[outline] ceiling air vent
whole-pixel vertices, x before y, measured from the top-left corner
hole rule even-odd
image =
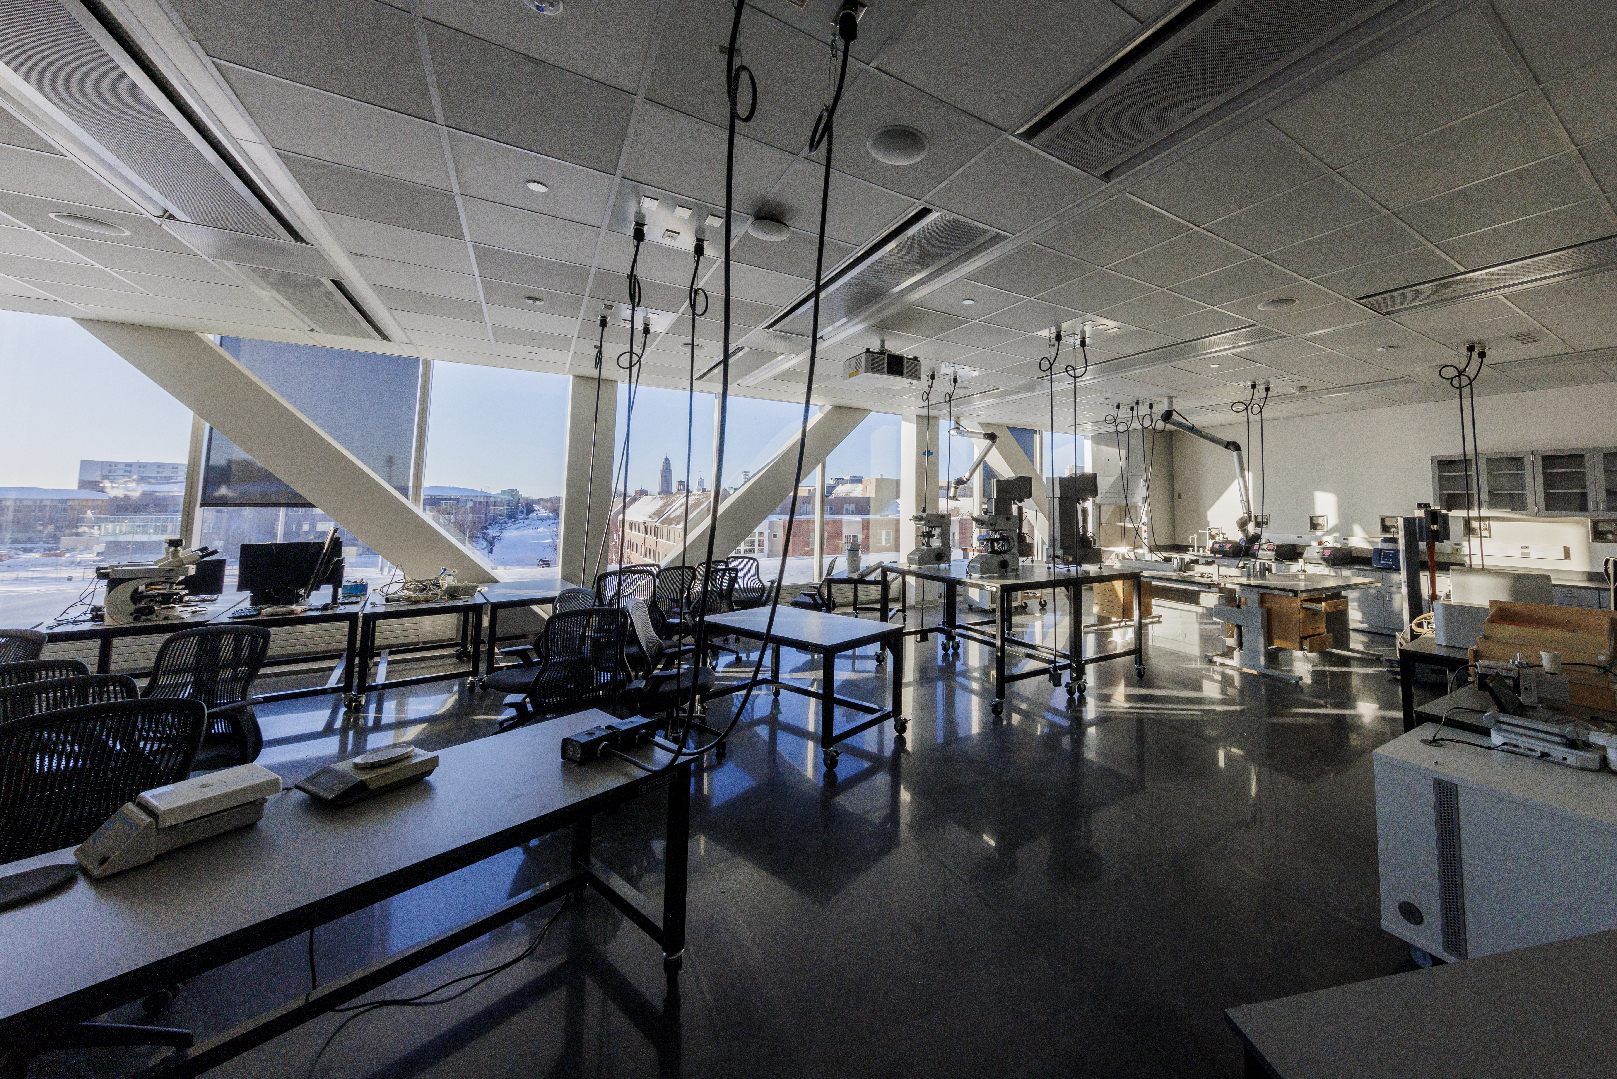
[[[1597,274],[1617,269],[1617,234],[1473,271],[1452,275],[1359,298],[1358,302],[1384,316],[1422,308],[1434,308]]]
[[[1192,0],[1150,30],[1019,133],[1025,140],[1056,157],[1104,179],[1147,151],[1167,149],[1164,144],[1213,112],[1392,4],[1392,0]]]

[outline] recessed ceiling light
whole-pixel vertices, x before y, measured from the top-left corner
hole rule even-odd
[[[544,193],[549,190],[549,186],[543,182],[535,179],[531,179],[525,182],[526,189],[536,193]]]
[[[49,214],[50,218],[62,224],[85,231],[106,235],[121,236],[128,236],[130,231],[117,225],[86,216],[63,212],[54,212]]]
[[[1221,365],[1217,363],[1210,363],[1209,366],[1211,368],[1219,368]]]
[[[962,305],[967,306],[974,305],[977,301],[973,298],[968,297],[961,300]]]
[[[544,304],[544,297],[536,295],[529,295],[525,297],[525,302],[532,304]]]
[[[1395,344],[1387,344],[1376,347],[1378,352],[1387,352],[1396,350],[1399,346]]]
[[[916,163],[926,156],[928,147],[926,137],[920,132],[907,126],[893,125],[876,130],[867,141],[867,149],[871,156],[880,162],[896,166],[904,166]]]
[[[755,217],[748,225],[747,230],[750,234],[759,239],[768,242],[778,242],[786,240],[790,234],[790,228],[781,221],[766,217]]]
[[[1295,298],[1282,296],[1269,299],[1262,302],[1258,305],[1258,310],[1265,311],[1282,310],[1294,306],[1297,302]]]

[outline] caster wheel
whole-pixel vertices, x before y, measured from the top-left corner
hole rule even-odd
[[[781,691],[779,687],[775,687],[772,691],[773,697],[777,699],[781,696]]]
[[[887,653],[885,649],[879,649],[874,661],[879,665],[885,663],[887,657]]]
[[[465,649],[458,649],[456,653],[456,657],[458,660],[465,661],[470,659],[470,652]]]
[[[957,655],[960,653],[961,647],[959,641],[954,641],[951,646],[953,653]]]
[[[1066,693],[1069,699],[1074,697],[1078,691],[1075,683],[1069,681],[1066,686]]]
[[[894,732],[898,735],[902,735],[906,733],[908,724],[906,719],[897,717],[894,721]]]
[[[1041,610],[1047,609],[1048,602],[1047,600],[1041,599],[1039,602],[1039,606]]]
[[[823,753],[823,760],[825,768],[829,770],[834,770],[837,766],[840,756],[840,752],[835,750],[825,750]]]
[[[1143,681],[1146,675],[1146,668],[1143,666],[1136,666],[1136,674],[1138,680]]]
[[[994,716],[1001,716],[1003,713],[1003,701],[994,701],[991,706],[991,711]]]
[[[1087,680],[1081,680],[1076,683],[1076,693],[1079,695],[1084,695],[1087,691]]]

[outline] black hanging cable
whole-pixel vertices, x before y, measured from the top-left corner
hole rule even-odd
[[[1055,460],[1055,382],[1063,337],[1062,329],[1058,325],[1053,332],[1053,350],[1052,355],[1039,359],[1039,371],[1048,378],[1050,431],[1049,472],[1049,484],[1047,488],[1046,512],[1047,522],[1047,546],[1046,559],[1048,564],[1054,565],[1056,544],[1055,511],[1054,501],[1056,484]]]
[[[604,364],[604,338],[608,323],[608,316],[603,312],[599,317],[599,336],[593,362],[595,374],[595,387],[588,472],[586,490],[586,509],[584,533],[581,546],[583,557],[579,571],[581,578],[588,576],[588,560],[590,548],[589,535],[590,523],[593,519],[593,485],[596,469],[597,439]]]
[[[637,272],[638,260],[646,236],[644,221],[636,219],[633,230],[633,252],[626,276],[629,307],[627,349],[616,357],[615,366],[626,374],[627,392],[622,458],[617,470],[622,487],[621,504],[618,533],[618,567],[622,566],[626,540],[627,522],[626,516],[629,487],[629,461],[632,442],[633,414],[641,362],[649,336],[649,323],[643,327],[641,349],[637,356],[635,345],[635,323],[639,311],[642,288]],[[602,553],[606,553],[611,529],[609,520],[602,530]],[[597,565],[601,562],[598,554]]]
[[[1439,368],[1439,373],[1457,393],[1459,409],[1463,478],[1465,483],[1466,527],[1476,531],[1479,568],[1485,567],[1480,522],[1482,506],[1481,464],[1476,435],[1474,383],[1482,371],[1486,355],[1485,346],[1470,342],[1466,348],[1466,362],[1462,365],[1446,364]],[[1467,418],[1468,404],[1470,413],[1469,445],[1467,449]],[[1469,535],[1466,546],[1469,551]]]
[[[685,462],[683,512],[679,564],[682,570],[687,565],[687,546],[683,539],[689,534],[692,459],[694,427],[694,386],[696,359],[696,332],[698,319],[705,315],[708,307],[708,293],[697,285],[701,261],[705,251],[704,239],[697,235],[694,246],[692,273],[687,292],[687,305],[690,319],[688,384],[687,389],[687,450]]]

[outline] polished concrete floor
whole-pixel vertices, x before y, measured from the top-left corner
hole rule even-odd
[[[323,1018],[211,1073],[234,1076],[965,1076],[1239,1076],[1241,1056],[1222,1015],[1226,1007],[1409,969],[1407,949],[1379,929],[1371,750],[1400,732],[1396,682],[1373,660],[1281,654],[1304,679],[1295,686],[1214,669],[1200,653],[1221,643],[1217,629],[1190,609],[1160,609],[1143,681],[1125,661],[1092,667],[1088,699],[1070,708],[1065,693],[1041,678],[1016,683],[1002,722],[990,715],[984,650],[968,643],[956,658],[912,640],[906,657],[908,738],[882,725],[849,745],[833,778],[809,738],[817,707],[804,697],[753,697],[723,760],[705,761],[694,790],[689,943],[677,1002],[667,1003],[658,951],[599,898],[543,910],[392,983],[379,996],[404,997],[513,958],[551,924],[535,954],[445,1003]],[[493,734],[502,703],[449,680],[371,698],[363,712],[346,715],[323,697],[263,708],[264,763],[292,781],[330,761],[400,740],[437,748]],[[501,856],[318,930],[313,940],[313,975],[322,981],[467,919],[550,876],[567,853],[561,836]],[[308,937],[299,937],[185,985],[163,1021],[213,1033],[306,990],[311,976]],[[597,822],[602,857],[652,895],[660,892],[661,804],[652,797]],[[35,1074],[127,1073],[140,1053],[41,1058]],[[887,674],[869,654],[839,664],[839,687],[872,700],[887,690]],[[1051,615],[1018,619],[1023,632],[1049,639],[1065,630]],[[1094,636],[1090,650],[1126,642]]]

